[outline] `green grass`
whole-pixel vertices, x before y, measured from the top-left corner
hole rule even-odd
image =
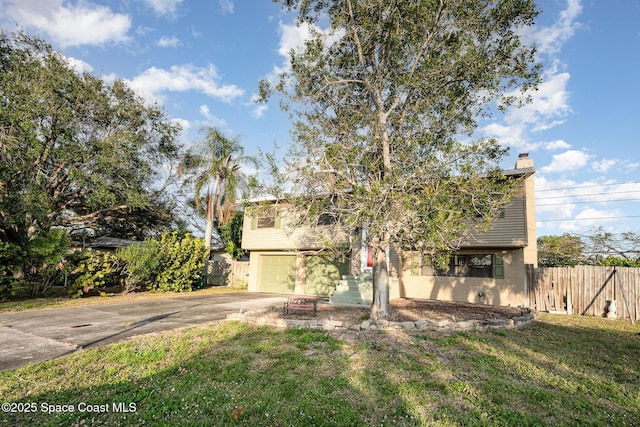
[[[0,425],[162,425],[333,426],[406,425],[451,426],[629,426],[640,425],[640,338],[638,326],[619,320],[541,314],[540,320],[520,330],[454,333],[448,335],[429,333],[413,336],[383,334],[333,335],[320,331],[298,330],[281,331],[229,322],[133,340],[10,371],[0,372],[0,403],[33,404],[34,413],[0,413]],[[62,409],[45,405],[73,405],[77,412],[43,414],[42,409]],[[97,405],[94,413],[78,412],[85,404]],[[113,412],[126,407],[136,412]]]
[[[120,303],[133,301],[142,298],[172,298],[184,296],[204,295],[237,292],[245,292],[247,289],[242,289],[230,287],[211,287],[205,289],[179,293],[173,292],[156,293],[148,292],[109,295],[107,296],[94,296],[81,298],[55,297],[21,299],[13,301],[0,301],[0,313],[5,312],[11,312],[35,309],[78,306],[87,305],[94,305]]]

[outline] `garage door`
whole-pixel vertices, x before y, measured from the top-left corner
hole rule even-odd
[[[341,262],[327,259],[319,256],[307,256],[305,260],[306,270],[305,293],[312,295],[330,295],[335,289],[342,275],[348,275],[349,267],[348,261]]]
[[[258,276],[258,291],[269,292],[293,293],[295,288],[296,255],[261,255],[260,258]]]

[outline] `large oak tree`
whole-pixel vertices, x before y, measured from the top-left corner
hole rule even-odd
[[[178,156],[178,146],[175,141],[179,128],[168,120],[165,113],[156,106],[147,106],[121,79],[111,83],[89,74],[76,72],[65,58],[44,41],[21,32],[13,34],[0,33],[0,240],[12,242],[21,246],[38,234],[57,226],[75,230],[88,228],[106,234],[141,237],[148,231],[171,223],[174,219],[167,196],[159,184],[161,169]]]
[[[298,12],[298,25],[309,27],[311,36],[302,49],[290,51],[290,69],[285,69],[277,83],[260,82],[262,100],[278,92],[283,105],[294,117],[292,148],[286,161],[276,172],[275,184],[291,183],[281,188],[302,222],[317,223],[313,218],[329,211],[344,225],[367,228],[366,241],[374,250],[374,300],[371,314],[373,319],[390,316],[387,250],[391,245],[433,255],[457,249],[471,228],[489,225],[516,189],[517,183],[504,177],[498,166],[506,152],[495,140],[473,139],[478,117],[525,100],[524,92],[533,89],[538,82],[540,68],[535,62],[535,48],[522,43],[520,30],[533,24],[537,11],[532,0],[280,0],[284,7]]]

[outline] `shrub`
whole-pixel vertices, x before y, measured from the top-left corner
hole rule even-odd
[[[150,284],[155,282],[162,269],[163,257],[161,243],[156,240],[147,240],[137,244],[132,244],[125,248],[119,249],[116,254],[124,262],[124,273],[123,293],[140,290]]]
[[[14,271],[22,266],[23,259],[26,254],[18,245],[6,242],[0,242],[0,302],[15,294],[13,287],[16,280],[14,278]]]
[[[162,255],[161,260],[162,264],[158,275],[156,281],[149,284],[149,289],[153,291],[160,292],[172,291],[177,292],[191,291],[192,289],[200,287],[202,283],[203,269],[208,250],[205,246],[202,239],[196,238],[189,234],[182,236],[175,232],[171,233],[164,232],[160,240]]]
[[[112,253],[100,252],[90,252],[87,258],[80,262],[73,274],[78,275],[68,289],[68,294],[72,297],[79,297],[93,290],[103,290],[108,287],[115,286],[121,286],[124,279],[123,274],[124,264],[122,260]]]
[[[69,273],[70,267],[67,257],[70,247],[70,242],[66,230],[60,229],[54,229],[38,235],[28,242],[26,249],[25,263],[23,264],[24,272],[24,284],[32,297],[42,296],[54,286],[63,284],[65,275]]]
[[[123,292],[129,292],[137,290],[147,290],[157,292],[173,291],[178,292],[190,291],[201,286],[204,264],[208,252],[203,241],[189,234],[183,235],[175,233],[164,233],[159,240],[149,240],[120,249],[115,254],[99,252],[92,252],[78,267],[74,272],[77,276],[69,291],[70,296],[77,297],[95,290],[101,291],[110,286],[120,286]]]

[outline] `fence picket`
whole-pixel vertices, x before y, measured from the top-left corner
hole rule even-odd
[[[540,311],[548,311],[555,310],[597,316],[603,315],[607,299],[619,301],[617,308],[617,317],[639,320],[640,292],[640,268],[616,267],[617,274],[613,275],[605,286],[605,282],[612,273],[614,267],[598,266],[551,267],[535,268],[528,264],[526,276],[530,307]],[[621,292],[620,283],[628,304],[624,304]]]

